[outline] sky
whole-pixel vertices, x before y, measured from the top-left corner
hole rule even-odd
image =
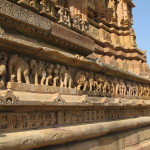
[[[137,39],[136,41],[137,41],[138,48],[142,50],[147,50],[147,53],[146,53],[149,66],[150,66],[150,0],[132,0],[133,2],[136,6],[137,7],[133,8],[133,19],[134,23],[133,27],[135,30],[136,35]]]

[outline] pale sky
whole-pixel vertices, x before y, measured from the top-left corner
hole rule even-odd
[[[142,50],[147,50],[147,59],[150,67],[150,37],[149,39],[150,33],[150,0],[133,0],[133,1],[136,6],[137,7],[133,8],[133,15],[134,23],[133,27],[135,30],[135,31],[137,38],[137,43],[138,47]]]

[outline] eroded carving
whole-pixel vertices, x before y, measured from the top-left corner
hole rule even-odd
[[[42,61],[37,62],[36,60],[32,59],[30,62],[31,76],[31,78],[37,86],[39,84],[39,80],[40,80],[40,84],[43,85],[44,85],[45,79],[46,81],[46,76],[45,63]]]
[[[72,86],[72,80],[70,75],[69,74],[68,69],[64,66],[62,65],[60,69],[60,74],[59,72],[60,78],[60,87],[63,88],[63,87],[68,88],[66,87],[71,88]]]
[[[37,8],[36,0],[18,0],[18,4],[23,4],[31,7],[35,9],[36,8]]]
[[[29,66],[25,59],[21,57],[16,54],[12,55],[9,59],[8,65],[9,79],[11,81],[13,75],[15,77],[18,83],[22,83],[24,78],[25,82],[25,83],[29,84],[30,83],[29,78]]]
[[[71,19],[70,12],[67,8],[61,7],[60,6],[58,13],[59,20],[58,23],[65,25],[68,27],[71,27]]]
[[[53,78],[52,74],[54,66],[55,65],[51,64],[47,63],[46,68],[47,75],[46,80],[46,85],[48,85],[52,86],[53,84]]]
[[[74,15],[74,16],[72,20],[74,21],[72,21],[72,25],[73,29],[78,30],[76,31],[87,32],[89,29],[89,23],[88,22],[83,20],[82,17],[82,15],[81,14],[78,14]]]
[[[11,90],[7,90],[7,92],[1,96],[0,95],[0,100],[1,104],[18,104],[19,102],[19,101],[18,97],[15,96]]]
[[[48,15],[48,16],[56,18],[56,14],[55,3],[51,0],[40,0],[40,13],[43,14]]]
[[[0,52],[0,87],[1,89],[4,85],[6,81],[6,77],[7,71],[6,67],[7,65],[7,60],[8,58],[6,53],[1,51]]]

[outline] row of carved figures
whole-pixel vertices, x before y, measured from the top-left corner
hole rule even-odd
[[[101,74],[95,74],[91,72],[82,71],[78,71],[80,72],[77,72],[75,80],[77,84],[77,90],[81,90],[86,91],[88,90],[93,91],[105,92],[114,94],[119,95],[139,96],[150,96],[150,87],[147,85],[142,85],[134,82],[128,81],[123,80],[116,77],[111,77],[105,76]]]
[[[89,26],[88,22],[82,19],[82,15],[77,14],[73,16],[71,16],[71,13],[67,7],[69,7],[66,5],[68,5],[66,0],[19,0],[15,1],[13,0],[9,0],[11,1],[24,6],[26,7],[30,6],[28,7],[36,8],[36,12],[37,10],[39,13],[44,15],[56,19],[54,20],[58,20],[58,23],[62,24],[68,27],[78,31],[85,32],[89,30]]]
[[[99,73],[95,73],[65,66],[65,65],[56,64],[40,60],[32,59],[26,57],[22,57],[17,54],[13,54],[8,56],[8,54],[2,51],[0,51],[0,83],[5,83],[8,81],[22,83],[39,85],[55,86],[63,88],[63,87],[68,88],[76,88],[77,90],[90,91],[100,92],[123,95],[144,96],[150,96],[150,87],[147,85],[143,85],[139,83],[128,81],[114,77],[110,77],[103,75]]]

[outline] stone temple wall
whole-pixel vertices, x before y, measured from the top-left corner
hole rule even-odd
[[[142,149],[146,150],[150,148],[149,126],[150,122],[150,70],[146,60],[146,52],[139,49],[136,44],[136,38],[133,27],[132,10],[135,6],[131,0],[0,0],[0,150],[27,150],[31,149],[56,150],[63,150],[67,149],[74,150],[138,150]]]

